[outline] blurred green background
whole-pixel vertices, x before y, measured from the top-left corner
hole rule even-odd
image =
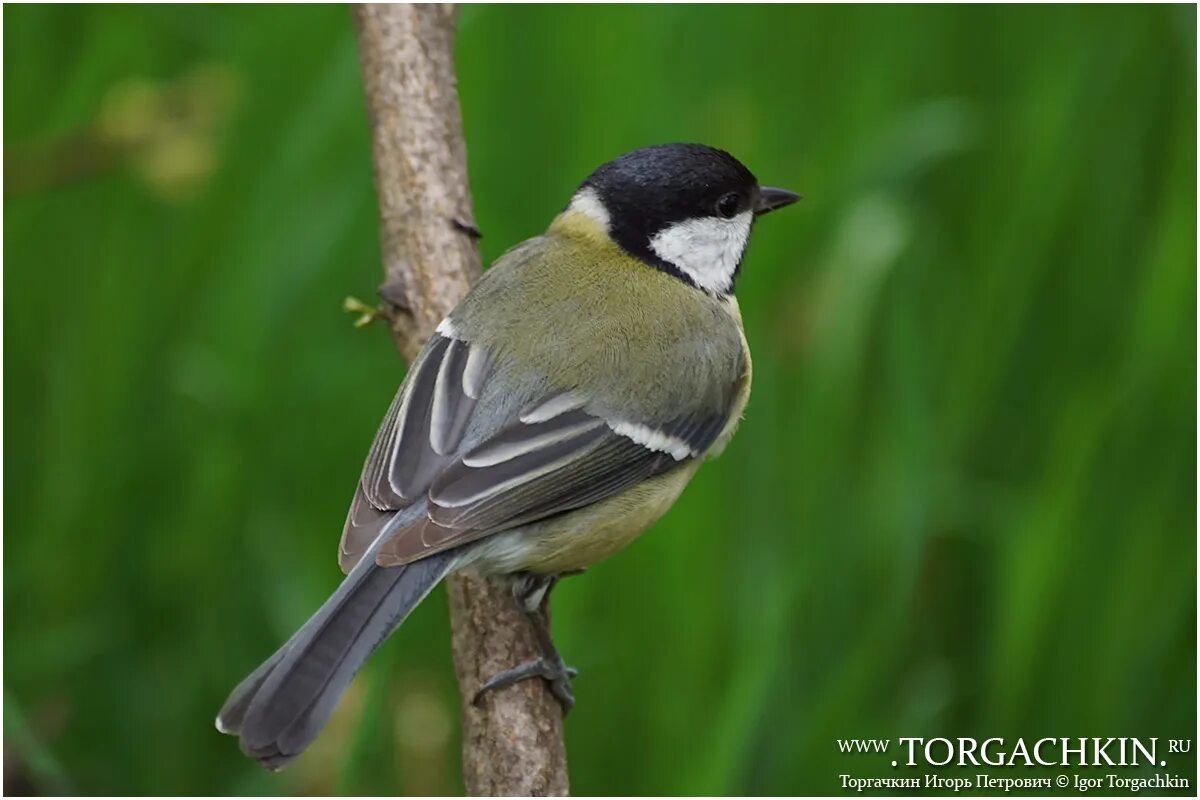
[[[464,7],[457,50],[473,187],[486,260],[543,229],[592,167],[637,145],[691,139],[729,148],[765,181],[805,192],[804,203],[760,225],[739,288],[757,380],[742,432],[647,537],[556,593],[558,645],[581,673],[566,730],[576,793],[837,793],[839,773],[895,775],[882,757],[838,756],[836,738],[922,736],[1193,736],[1196,729],[1196,104],[1195,7],[559,7]],[[371,661],[314,749],[284,774],[265,774],[211,727],[227,691],[296,628],[340,579],[333,553],[363,456],[404,369],[382,327],[355,330],[339,305],[346,294],[371,299],[381,276],[369,139],[351,16],[345,7],[5,7],[4,781],[9,792],[162,793],[459,793],[457,716],[444,597],[440,590]],[[1195,779],[1194,755],[1167,770]]]

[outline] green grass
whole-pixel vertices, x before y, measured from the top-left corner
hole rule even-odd
[[[894,774],[882,759],[837,757],[835,738],[916,736],[1193,736],[1196,728],[1196,168],[1194,7],[600,7],[464,7],[458,61],[473,188],[486,259],[542,229],[592,167],[628,148],[691,139],[729,148],[767,182],[804,192],[805,201],[760,225],[738,289],[755,361],[755,390],[740,434],[644,540],[558,590],[554,614],[559,646],[582,672],[567,729],[573,787],[580,794],[836,792],[839,773]],[[354,331],[339,305],[347,293],[370,298],[380,276],[369,140],[351,21],[344,7],[6,7],[5,89],[5,782],[10,791],[114,793],[458,793],[457,717],[444,598],[439,591],[374,659],[313,751],[282,775],[264,774],[211,726],[226,691],[295,628],[339,580],[333,551],[362,458],[403,370],[382,328]],[[1195,780],[1195,756],[1170,766]]]

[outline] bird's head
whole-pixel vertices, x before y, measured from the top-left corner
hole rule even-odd
[[[753,173],[727,152],[701,144],[666,144],[637,149],[602,165],[587,178],[573,196],[565,214],[585,216],[627,253],[714,296],[731,294],[756,217],[794,202],[800,197],[788,190],[760,186]]]

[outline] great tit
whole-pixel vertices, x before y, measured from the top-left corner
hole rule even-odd
[[[747,168],[723,150],[696,144],[669,144],[635,150],[601,166],[586,179],[544,234],[521,243],[498,259],[439,327],[413,363],[384,418],[366,460],[342,535],[338,561],[348,576],[328,600],[279,650],[235,688],[217,717],[218,730],[239,736],[242,750],[269,768],[282,767],[302,752],[318,734],[361,664],[446,574],[463,568],[511,579],[517,599],[535,620],[545,656],[489,679],[481,692],[535,676],[545,678],[568,709],[572,701],[569,679],[574,673],[555,653],[540,606],[556,579],[615,553],[665,514],[704,460],[722,452],[742,417],[751,385],[751,362],[734,288],[756,218],[799,199],[794,192],[761,186]]]

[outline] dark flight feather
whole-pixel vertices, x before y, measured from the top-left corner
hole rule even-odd
[[[389,568],[378,567],[371,556],[362,560],[327,601],[284,646],[235,688],[217,717],[219,730],[240,736],[242,750],[272,770],[282,767],[302,752],[325,725],[342,694],[367,658],[453,566],[453,553],[445,553],[408,566]]]

